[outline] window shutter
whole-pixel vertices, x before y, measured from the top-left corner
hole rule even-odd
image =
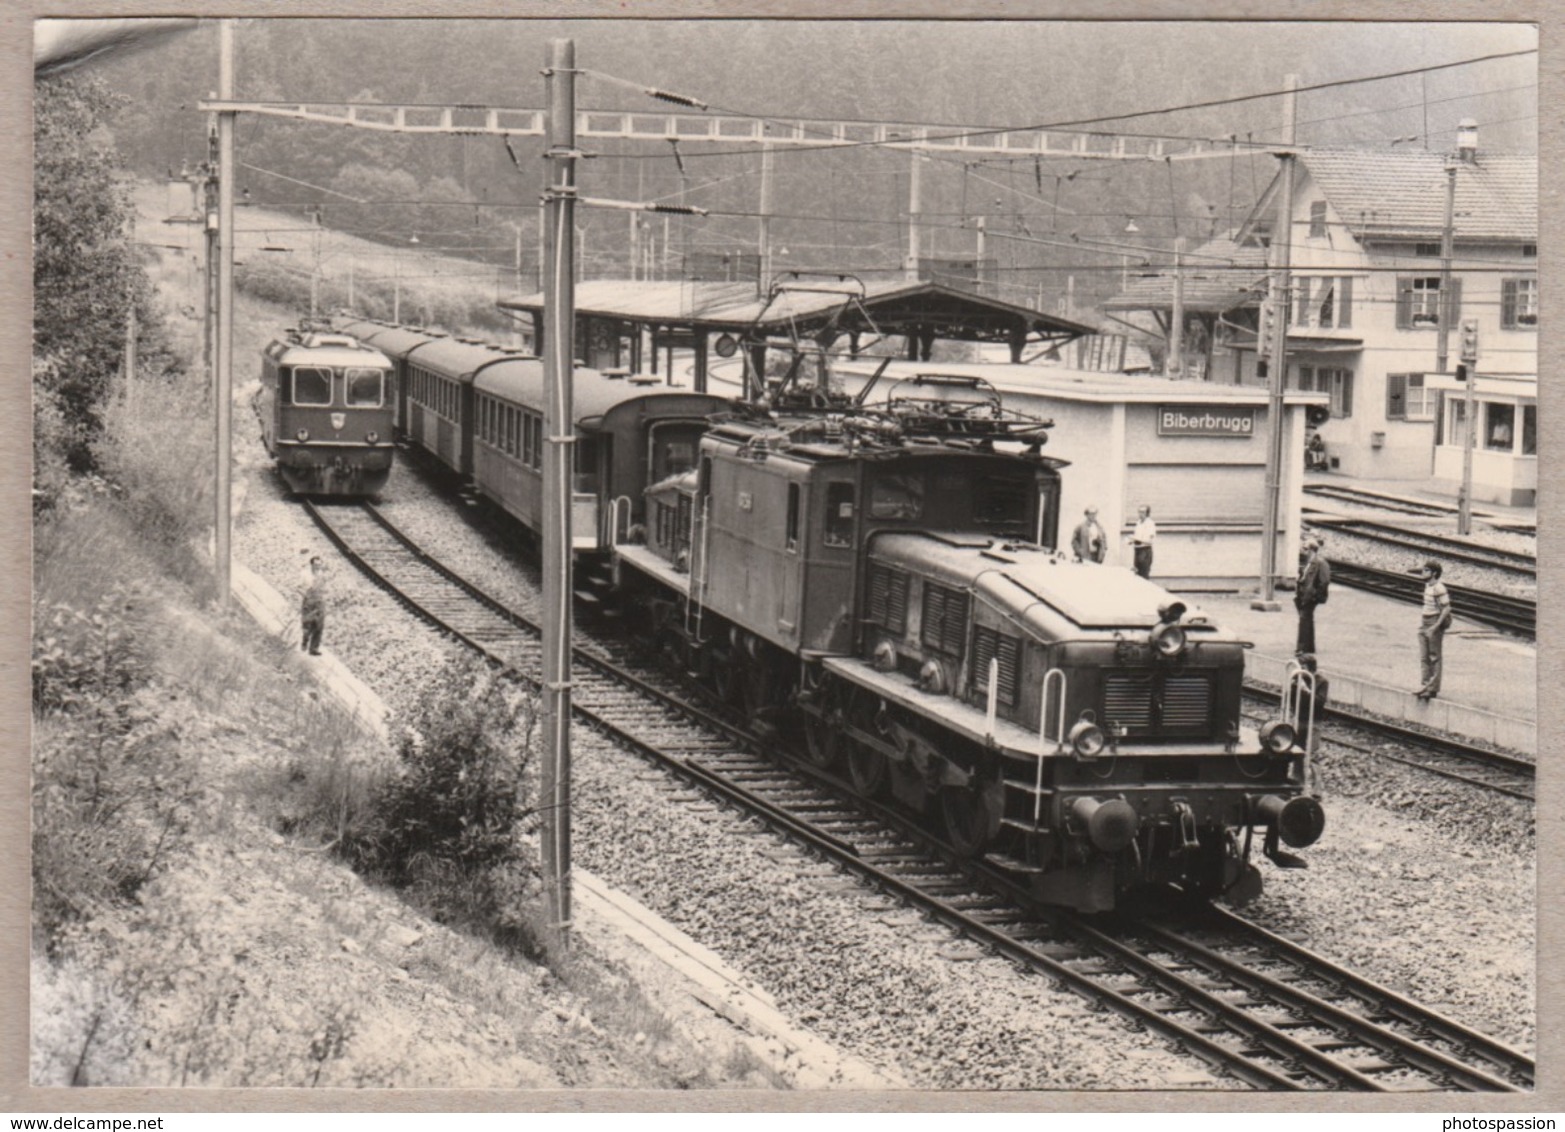
[[[1406,419],[1406,402],[1407,374],[1387,374],[1387,404],[1386,415],[1388,419]]]
[[[1352,289],[1353,281],[1352,276],[1338,278],[1336,301],[1336,324],[1338,328],[1347,329],[1352,327]]]
[[[1310,324],[1309,314],[1311,285],[1311,281],[1308,277],[1298,279],[1295,284],[1297,295],[1295,324],[1302,328],[1306,327]]]
[[[1315,388],[1313,367],[1301,365],[1298,369],[1297,389],[1301,391],[1313,391]]]
[[[1397,277],[1397,292],[1396,323],[1397,329],[1410,329],[1412,325],[1411,319],[1412,309],[1412,277]]]
[[[1345,418],[1352,416],[1353,372],[1348,370],[1339,370],[1342,392],[1341,401],[1342,407],[1341,416]]]
[[[1503,328],[1512,329],[1516,328],[1517,302],[1517,281],[1513,279],[1502,280],[1502,315],[1501,324]]]
[[[1459,327],[1461,315],[1461,280],[1457,278],[1452,278],[1449,295],[1442,295],[1443,302],[1442,311],[1443,325],[1453,329]]]

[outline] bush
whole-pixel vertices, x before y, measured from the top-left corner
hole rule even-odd
[[[451,665],[423,690],[407,714],[396,748],[398,769],[376,793],[373,826],[343,848],[358,866],[401,886],[435,873],[473,878],[525,863],[521,838],[524,823],[533,816],[532,752],[536,723],[536,703],[477,660]]]

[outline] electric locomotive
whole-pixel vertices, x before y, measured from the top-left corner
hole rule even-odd
[[[298,494],[347,497],[374,495],[386,485],[394,462],[391,362],[385,355],[348,335],[306,327],[273,341],[263,353],[261,385],[254,402],[266,447],[290,490]]]
[[[1305,755],[1282,718],[1250,731],[1239,715],[1245,644],[1158,586],[1120,567],[1072,563],[1055,551],[1061,462],[1042,455],[1047,424],[1015,420],[980,381],[936,378],[903,385],[883,407],[871,408],[819,387],[719,418],[703,440],[698,468],[649,487],[645,542],[615,547],[617,583],[624,607],[648,619],[644,629],[676,661],[866,796],[885,796],[937,822],[958,854],[987,857],[1045,901],[1088,911],[1110,910],[1132,889],[1167,885],[1200,897],[1251,898],[1261,888],[1251,844],[1259,831],[1264,853],[1282,868],[1303,864],[1288,851],[1318,839],[1325,818],[1307,788]]]

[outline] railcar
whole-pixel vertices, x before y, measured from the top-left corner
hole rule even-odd
[[[730,405],[728,399],[660,383],[657,379],[608,373],[577,367],[572,374],[572,408],[575,419],[572,496],[573,550],[597,555],[645,523],[645,487],[693,468],[708,417]],[[534,532],[541,530],[544,399],[544,364],[537,358],[513,358],[483,368],[473,379],[473,478],[476,489]]]
[[[367,319],[338,319],[336,328],[383,352],[393,362],[392,398],[395,430],[398,437],[404,437],[408,429],[408,409],[409,369],[415,349],[428,342],[449,337],[444,332],[400,326],[396,324]]]
[[[1142,886],[1172,886],[1198,896],[1254,897],[1261,883],[1251,844],[1259,831],[1266,856],[1283,868],[1303,863],[1288,851],[1318,839],[1325,818],[1307,788],[1305,755],[1281,718],[1256,731],[1243,726],[1239,706],[1245,644],[1161,588],[1119,567],[1073,564],[1055,551],[1061,462],[1042,455],[1042,425],[1017,427],[946,384],[877,411],[812,392],[810,411],[748,409],[714,425],[703,440],[698,468],[649,487],[646,541],[614,548],[618,595],[672,659],[706,678],[711,687],[867,796],[884,795],[937,823],[957,853],[987,857],[1047,901],[1086,911],[1105,911]]]
[[[290,490],[301,495],[362,496],[377,494],[388,481],[394,461],[391,361],[383,354],[349,335],[307,329],[293,330],[269,344],[263,353],[261,381],[255,404],[265,445]]]

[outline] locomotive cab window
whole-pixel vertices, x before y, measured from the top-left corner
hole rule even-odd
[[[852,545],[855,491],[853,483],[828,483],[826,493],[826,512],[824,528],[824,544],[833,547],[847,547]]]
[[[357,367],[350,367],[345,370],[346,404],[352,407],[379,407],[383,402],[383,384],[384,376],[382,370]]]
[[[987,476],[980,480],[974,503],[974,520],[990,533],[1012,535],[1028,535],[1027,524],[1028,513],[1034,492],[1033,480],[1016,477]]]
[[[332,404],[332,370],[323,367],[301,366],[293,368],[292,377],[292,403],[297,406],[311,406],[328,405]]]
[[[877,519],[917,520],[923,517],[925,491],[923,475],[914,473],[889,473],[877,477],[871,484],[869,505],[870,517]]]

